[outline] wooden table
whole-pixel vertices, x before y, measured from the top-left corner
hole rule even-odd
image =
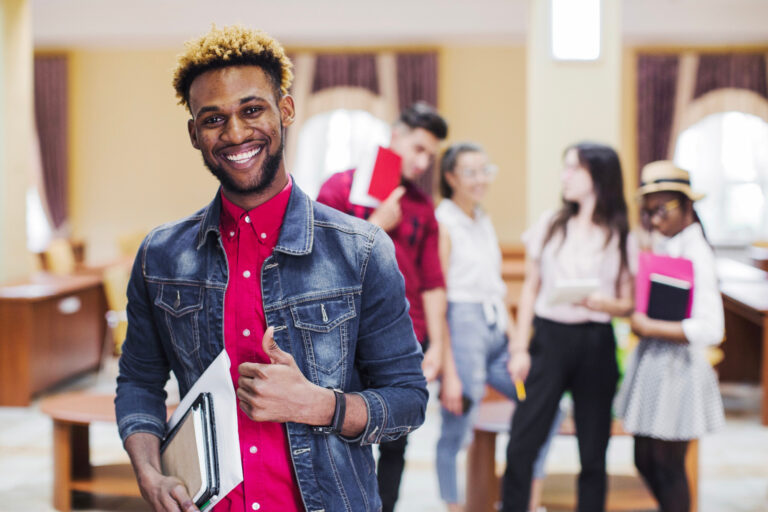
[[[502,401],[482,401],[474,429],[474,439],[469,448],[467,460],[467,510],[474,512],[491,512],[496,510],[496,504],[500,499],[500,478],[496,472],[495,454],[496,448],[496,438],[498,434],[508,432],[514,404],[507,400]],[[656,502],[648,492],[641,479],[637,477],[609,474],[608,491],[605,510],[624,511],[650,509],[657,508]],[[546,477],[542,502],[542,506],[560,509],[575,509],[576,501],[575,475],[552,474]],[[696,512],[698,503],[698,441],[692,441],[689,446],[686,462],[691,498],[691,510]],[[571,419],[567,418],[561,426],[559,435],[575,435],[575,428]],[[615,420],[612,426],[612,435],[628,435],[623,430],[619,421]]]
[[[141,497],[139,489],[130,464],[92,466],[90,462],[89,447],[89,425],[94,422],[116,422],[114,407],[114,395],[92,394],[75,392],[48,397],[41,402],[41,410],[53,419],[54,478],[53,493],[53,505],[56,510],[67,511],[72,510],[72,491],[79,491],[92,494],[101,494],[131,497]]]
[[[727,259],[719,259],[717,263],[725,315],[726,340],[723,344],[724,359],[718,367],[720,381],[762,381],[762,425],[768,425],[768,273],[748,265]]]
[[[100,277],[91,275],[61,276],[38,274],[24,281],[0,286],[0,406],[27,406],[35,394],[77,374],[97,368],[100,362],[106,327],[106,305]]]

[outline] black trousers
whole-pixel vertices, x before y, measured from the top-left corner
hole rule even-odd
[[[392,512],[394,508],[399,495],[399,489],[405,462],[405,453],[407,442],[407,434],[393,441],[379,444],[379,452],[380,454],[377,467],[377,477],[380,495],[382,502],[382,512]]]
[[[533,465],[540,448],[546,439],[563,393],[570,389],[573,398],[575,423],[581,464],[581,470],[578,480],[578,512],[600,512],[604,510],[606,490],[606,450],[610,435],[612,402],[618,378],[618,370],[615,355],[615,339],[611,325],[602,323],[563,324],[536,317],[534,321],[534,333],[530,344],[531,368],[526,383],[527,399],[519,404],[513,416],[507,455],[507,465],[503,480],[502,496],[504,512],[525,512],[528,507]]]
[[[399,496],[399,490],[405,463],[405,454],[408,434],[406,434],[394,441],[379,444],[379,458],[377,466],[377,479],[380,497],[382,502],[382,512],[393,512],[394,508]],[[429,346],[429,339],[428,337],[420,343],[423,352],[426,352]]]

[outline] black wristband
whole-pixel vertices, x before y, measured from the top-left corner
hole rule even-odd
[[[313,426],[312,431],[316,433],[325,434],[339,434],[341,433],[345,417],[346,409],[346,398],[343,392],[339,389],[329,388],[334,392],[335,398],[335,404],[334,413],[330,425],[326,426]]]

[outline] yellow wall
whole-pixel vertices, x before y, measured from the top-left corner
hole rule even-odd
[[[117,237],[124,233],[145,229],[192,213],[210,201],[218,183],[203,166],[198,152],[190,146],[186,129],[187,112],[176,103],[170,81],[176,51],[154,51],[79,50],[70,52],[71,129],[70,134],[70,204],[73,235],[85,239],[88,260],[95,263],[117,255]],[[525,49],[521,46],[445,47],[440,52],[439,103],[450,124],[450,141],[473,140],[485,146],[494,162],[500,166],[500,175],[490,192],[486,206],[493,219],[502,242],[517,242],[525,224]]]
[[[198,151],[191,147],[186,130],[187,112],[177,104],[171,84],[171,75],[175,60],[176,51],[75,51],[70,53],[70,212],[73,235],[85,239],[88,259],[92,262],[113,258],[117,253],[117,236],[137,230],[147,230],[161,223],[191,214],[209,202],[216,191],[217,182],[203,166]]]
[[[33,68],[32,45],[32,21],[28,0],[0,0],[0,283],[21,278],[27,274],[30,268],[30,260],[26,247],[25,213],[26,203],[26,190],[30,181],[33,150],[30,142],[34,131],[32,88]]]
[[[521,46],[473,47],[445,47],[440,50],[439,104],[450,125],[449,142],[468,140],[482,144],[495,164],[499,165],[499,175],[489,191],[485,206],[492,219],[501,243],[518,243],[526,224],[526,74],[526,50]]]

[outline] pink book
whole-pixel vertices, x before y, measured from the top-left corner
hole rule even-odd
[[[690,291],[687,309],[686,318],[690,317],[693,302],[694,286],[694,274],[692,260],[655,254],[651,252],[640,252],[636,280],[636,298],[635,309],[639,312],[647,314],[651,282],[651,274],[658,274],[681,280],[690,283]]]

